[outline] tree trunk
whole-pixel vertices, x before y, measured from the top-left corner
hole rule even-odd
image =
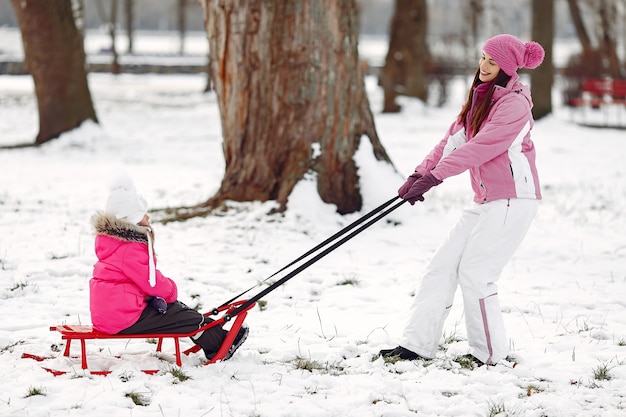
[[[35,143],[40,144],[57,137],[64,132],[74,129],[87,119],[97,121],[88,86],[85,68],[85,57],[83,42],[74,20],[72,11],[71,0],[46,1],[28,0],[13,0],[12,2],[18,19],[23,40],[25,56],[25,66],[29,72],[33,76],[39,111],[39,131]]]
[[[554,0],[532,0],[532,39],[543,45],[545,52],[545,57],[543,63],[536,69],[531,72],[531,89],[534,105],[532,110],[534,118],[537,120],[552,113],[552,88],[554,77],[554,67],[552,58],[552,54],[554,33]]]
[[[465,8],[466,23],[469,27],[469,30],[471,34],[471,41],[467,42],[466,37],[461,40],[465,45],[467,61],[471,63],[473,67],[476,60],[476,51],[479,41],[479,31],[482,26],[483,16],[485,8],[484,0],[471,0],[466,3]]]
[[[117,12],[118,0],[111,0],[111,14],[109,26],[109,33],[111,41],[111,49],[112,57],[111,72],[114,74],[120,74],[121,70],[118,57],[116,42],[116,36]]]
[[[607,62],[607,69],[610,76],[615,79],[623,78],[620,61],[617,52],[617,28],[618,24],[617,20],[619,15],[616,2],[615,0],[602,0],[599,5],[598,12],[600,19],[600,25],[599,30],[601,34],[600,45],[599,49],[605,57]]]
[[[583,52],[583,56],[589,56],[589,54],[593,52],[593,47],[588,33],[585,27],[582,19],[582,15],[577,0],[567,0],[568,2],[570,13],[577,35],[582,47]]]
[[[125,0],[126,29],[128,44],[127,52],[130,54],[134,54],[134,32],[133,28],[134,24],[134,0]]]
[[[418,98],[426,102],[428,95],[428,90],[425,76],[426,68],[429,63],[429,53],[427,45],[427,0],[396,0],[395,13],[391,23],[389,47],[382,73],[381,82],[384,92],[384,101],[383,112],[397,112],[400,108],[395,101],[398,94]]]
[[[285,211],[288,198],[295,185],[308,172],[316,173],[319,194],[324,202],[335,204],[339,213],[348,213],[360,210],[362,206],[357,168],[353,158],[363,133],[370,138],[376,159],[390,161],[377,135],[365,90],[363,74],[359,63],[357,47],[357,18],[355,1],[317,0],[302,2],[298,0],[202,0],[210,48],[210,72],[219,103],[224,141],[223,146],[226,168],[220,190],[205,204],[214,207],[228,199],[237,201],[276,200]]]
[[[178,0],[178,4],[177,8],[178,14],[178,19],[179,41],[179,54],[184,56],[185,44],[186,20],[186,10],[187,4],[186,0]]]

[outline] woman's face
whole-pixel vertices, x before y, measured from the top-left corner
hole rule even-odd
[[[479,79],[483,82],[489,82],[494,80],[500,71],[500,67],[487,53],[483,51],[481,57],[479,61]]]

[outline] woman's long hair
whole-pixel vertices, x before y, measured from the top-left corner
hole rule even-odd
[[[511,76],[507,75],[504,71],[500,70],[487,92],[480,102],[476,106],[472,115],[472,118],[467,126],[467,117],[472,107],[473,95],[475,88],[481,83],[479,79],[480,69],[479,67],[476,71],[472,85],[469,91],[467,100],[458,116],[458,121],[465,126],[467,133],[476,134],[487,116],[491,106],[492,97],[496,86],[505,87],[511,78]]]

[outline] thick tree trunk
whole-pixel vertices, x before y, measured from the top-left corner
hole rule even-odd
[[[373,145],[377,159],[390,161],[376,133],[366,94],[357,48],[357,18],[355,1],[313,0],[304,2],[297,0],[264,1],[260,0],[203,0],[210,51],[210,73],[219,102],[224,140],[223,148],[226,164],[226,169],[220,190],[205,204],[215,206],[227,199],[239,201],[276,200],[284,211],[290,192],[308,171],[317,173],[318,191],[323,201],[334,204],[340,213],[359,211],[362,205],[357,168],[353,158],[363,133],[368,136]]]
[[[554,77],[554,67],[552,58],[552,54],[554,33],[554,0],[532,0],[532,39],[538,42],[544,47],[545,53],[544,61],[541,66],[531,72],[531,88],[534,105],[532,110],[534,118],[537,120],[552,113],[552,88]]]
[[[25,66],[33,77],[39,112],[39,132],[36,139],[36,145],[57,137],[62,133],[77,127],[87,119],[97,121],[88,86],[85,68],[85,57],[82,39],[74,21],[70,0],[46,1],[32,0],[13,0],[13,6],[17,15],[23,40],[25,56]]]
[[[396,0],[395,12],[391,23],[389,47],[381,77],[381,82],[384,92],[384,101],[383,112],[397,112],[400,108],[395,101],[398,94],[418,98],[426,102],[428,95],[428,91],[425,73],[430,60],[427,44],[427,0]]]

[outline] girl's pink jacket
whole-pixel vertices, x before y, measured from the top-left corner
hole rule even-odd
[[[433,176],[440,180],[457,175],[469,169],[475,202],[482,203],[500,199],[515,198],[541,199],[540,186],[535,163],[535,147],[529,136],[534,123],[531,112],[532,102],[528,87],[518,82],[519,77],[516,73],[505,87],[496,86],[493,96],[493,103],[485,121],[475,136],[467,137],[464,126],[458,120],[453,123],[444,137],[415,169],[421,176],[431,172]]]
[[[149,296],[157,296],[163,298],[168,304],[177,300],[177,287],[173,280],[162,275],[155,264],[156,284],[153,288],[149,282],[149,250],[147,234],[148,228],[132,224],[107,214],[98,214],[91,219],[96,232],[95,250],[98,260],[94,265],[93,276],[90,281],[90,307],[93,329],[110,334],[114,334],[136,323],[147,304],[144,299]]]

